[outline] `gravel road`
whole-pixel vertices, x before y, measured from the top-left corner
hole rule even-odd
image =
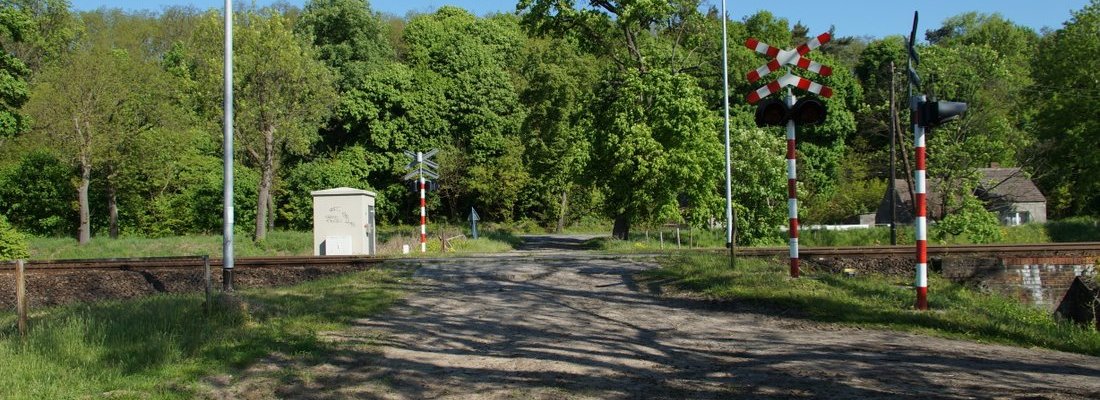
[[[1045,350],[989,345],[884,331],[844,328],[773,315],[766,311],[699,301],[662,298],[634,279],[636,272],[657,266],[653,259],[599,256],[569,251],[582,237],[543,237],[529,240],[524,250],[500,256],[420,262],[416,275],[419,288],[390,314],[359,321],[349,330],[327,334],[342,350],[321,361],[283,355],[273,355],[237,376],[219,376],[208,379],[212,398],[411,399],[586,399],[681,398],[704,399],[755,398],[965,398],[1054,399],[1100,398],[1100,358]]]

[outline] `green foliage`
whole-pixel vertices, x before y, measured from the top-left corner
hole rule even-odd
[[[978,244],[999,242],[1002,238],[1002,232],[996,214],[986,210],[982,202],[973,196],[965,196],[962,201],[962,205],[957,211],[950,213],[942,220],[936,224],[936,228],[933,232],[932,239],[943,243],[950,237],[965,237],[969,242]]]
[[[18,110],[28,100],[29,94],[26,79],[30,71],[25,62],[9,52],[8,46],[0,46],[0,140],[23,132],[26,128],[26,122]],[[9,1],[0,6],[0,39],[13,42],[22,42],[33,24],[31,17],[23,7],[16,6]]]
[[[238,55],[234,59],[235,143],[247,164],[261,173],[257,189],[255,240],[262,240],[266,235],[272,193],[276,188],[275,177],[286,155],[306,155],[318,138],[318,126],[327,119],[332,105],[336,100],[336,89],[333,74],[325,64],[316,58],[316,51],[312,45],[295,36],[291,28],[291,21],[278,10],[266,9],[258,11],[247,11],[238,17],[234,37],[234,48]],[[220,14],[209,11],[191,39],[192,62],[196,67],[196,77],[204,93],[205,117],[213,120],[221,117],[222,60],[221,55],[222,20]]]
[[[594,150],[592,165],[594,180],[608,190],[607,206],[609,214],[630,223],[654,223],[685,220],[680,206],[705,210],[717,208],[720,204],[711,179],[720,174],[721,147],[715,137],[717,121],[702,102],[698,87],[690,76],[658,70],[642,74],[628,70],[610,77],[602,83],[599,95],[600,102],[596,108]],[[699,218],[707,213],[697,212],[692,214]]]
[[[1045,224],[1045,229],[1048,236],[1055,242],[1089,242],[1100,241],[1100,222],[1094,217],[1076,217],[1055,221],[1051,221]]]
[[[1051,217],[1065,217],[1077,215],[1100,215],[1100,181],[1091,178],[1100,172],[1100,160],[1095,155],[1096,143],[1100,142],[1100,118],[1096,118],[1095,103],[1100,96],[1096,81],[1100,83],[1100,70],[1093,67],[1093,58],[1100,50],[1100,35],[1096,35],[1100,22],[1100,0],[1093,0],[1075,13],[1060,29],[1043,37],[1033,68],[1036,94],[1042,105],[1036,119],[1035,130],[1038,140],[1039,157],[1049,162],[1036,168],[1041,188],[1049,197]]]
[[[8,169],[0,170],[0,214],[8,215],[10,222],[24,232],[35,235],[70,235],[75,231],[76,225],[75,216],[73,212],[73,190],[70,180],[73,175],[72,168],[52,154],[43,150],[35,150],[23,155],[18,164]]]
[[[651,279],[673,282],[675,286],[713,298],[730,300],[769,309],[782,308],[788,316],[869,328],[886,329],[1028,347],[1036,346],[1091,355],[1100,355],[1100,332],[1065,321],[1059,321],[1047,312],[1001,295],[978,293],[935,275],[930,276],[929,304],[935,312],[913,312],[913,291],[906,285],[912,278],[872,275],[849,278],[839,275],[811,271],[802,279],[786,278],[787,266],[771,260],[743,259],[731,270],[725,255],[695,255],[665,259],[661,268],[646,273]]]
[[[515,20],[505,17],[479,19],[466,11],[453,7],[442,7],[434,13],[413,17],[404,31],[408,63],[412,68],[430,72],[444,94],[446,107],[442,115],[447,127],[446,136],[433,142],[443,148],[438,162],[443,168],[441,182],[452,216],[472,205],[480,206],[486,218],[507,221],[513,220],[519,194],[529,178],[522,162],[524,148],[518,132],[525,116],[508,65],[515,65],[522,49],[523,37]]]
[[[787,218],[786,168],[784,160],[780,155],[784,154],[785,141],[762,130],[752,128],[731,130],[731,187],[736,219],[737,240],[740,245],[755,245],[778,244],[774,238],[778,227],[783,225]]]
[[[27,240],[24,236],[8,223],[7,219],[0,213],[0,260],[26,259],[29,255]]]
[[[368,156],[362,147],[350,147],[328,159],[317,159],[297,165],[290,172],[285,182],[283,195],[285,202],[279,210],[280,219],[293,230],[308,230],[313,228],[313,201],[309,192],[339,187],[347,187],[370,190],[372,189],[367,181],[371,169],[363,162]],[[378,199],[382,203],[385,199]]]
[[[331,343],[319,338],[322,332],[343,328],[354,320],[379,314],[399,299],[405,278],[401,272],[378,269],[318,280],[286,288],[244,290],[239,292],[241,306],[233,307],[234,301],[218,302],[226,307],[205,314],[202,295],[162,295],[136,300],[83,304],[39,310],[30,319],[31,330],[25,340],[20,340],[11,314],[0,314],[0,355],[6,362],[0,364],[0,385],[5,386],[5,398],[22,399],[120,396],[138,398],[192,398],[204,396],[199,382],[213,374],[228,373],[274,353],[320,356],[332,351]]]
[[[888,188],[888,181],[872,178],[871,161],[868,157],[849,150],[848,154],[840,163],[840,173],[837,181],[837,188],[828,196],[819,195],[811,198],[806,203],[806,210],[803,218],[810,223],[839,223],[848,218],[862,214],[875,212]]]
[[[591,149],[587,107],[596,74],[595,58],[581,54],[576,43],[566,40],[539,40],[530,42],[520,71],[528,83],[520,98],[529,111],[521,130],[526,133],[524,162],[532,179],[525,190],[527,199],[524,209],[529,216],[536,218],[546,227],[558,222],[558,229],[562,229],[571,212],[569,198],[584,194],[575,190],[588,163]]]

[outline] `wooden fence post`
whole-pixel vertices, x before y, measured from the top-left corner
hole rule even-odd
[[[25,287],[25,261],[20,259],[21,260],[16,260],[16,272],[15,276],[16,282],[16,305],[18,317],[18,327],[21,337],[25,337],[27,330],[27,309]]]
[[[205,306],[205,310],[208,315],[212,307],[211,303],[212,299],[212,280],[209,259],[209,255],[203,255],[204,274]]]

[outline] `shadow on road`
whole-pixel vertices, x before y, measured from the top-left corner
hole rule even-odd
[[[522,251],[579,251],[588,250],[585,246],[586,242],[600,236],[594,235],[522,235],[523,243],[518,246],[515,250]]]

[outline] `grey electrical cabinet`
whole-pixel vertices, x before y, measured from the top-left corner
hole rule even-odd
[[[375,221],[375,193],[363,190],[345,187],[310,192],[313,198],[314,234],[314,255],[377,255],[377,231]]]

